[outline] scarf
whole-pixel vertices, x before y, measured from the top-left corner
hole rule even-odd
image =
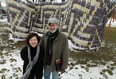
[[[47,41],[47,45],[46,49],[47,47],[46,54],[46,62],[44,62],[48,65],[50,65],[52,60],[52,55],[53,51],[52,53],[53,49],[52,51],[53,41],[55,40],[59,33],[59,29],[57,29],[56,32],[52,33],[50,31],[48,37]]]
[[[26,71],[21,78],[22,79],[27,79],[28,78],[33,67],[37,61],[39,56],[40,50],[40,46],[38,44],[36,54],[34,58],[33,59],[32,61],[31,58],[30,46],[28,46],[28,56],[29,62],[26,68]]]

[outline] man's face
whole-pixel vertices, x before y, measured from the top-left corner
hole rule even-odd
[[[58,29],[58,25],[54,23],[50,23],[49,25],[49,29],[51,33],[53,33]]]

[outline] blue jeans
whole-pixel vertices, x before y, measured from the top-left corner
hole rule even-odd
[[[50,70],[50,66],[46,65],[45,67],[44,65],[44,79],[50,79],[50,75],[52,75],[52,79],[58,79],[59,76],[57,71],[55,71],[51,72]]]

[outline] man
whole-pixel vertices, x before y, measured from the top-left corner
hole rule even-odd
[[[58,24],[59,24],[59,20],[57,20],[57,19],[53,17],[54,18],[50,18],[48,21],[48,25],[49,31],[45,33],[42,37],[40,45],[41,44],[44,48],[45,50],[44,55],[45,53],[44,60],[44,79],[50,79],[50,75],[52,75],[52,79],[58,79],[59,77],[58,73],[59,71],[63,71],[67,68],[68,62],[68,58],[69,54],[67,53],[69,53],[68,44],[68,39],[64,34],[60,32]],[[56,64],[59,63],[61,64]]]

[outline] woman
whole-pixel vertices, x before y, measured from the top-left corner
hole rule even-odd
[[[44,50],[43,52],[43,47],[39,45],[38,44],[40,40],[40,36],[39,38],[38,34],[34,33],[30,33],[27,37],[26,42],[27,44],[28,45],[23,48],[22,49],[20,53],[21,57],[24,62],[23,69],[23,77],[22,75],[21,79],[36,79],[34,78],[38,79],[42,79],[43,73],[43,58],[44,54],[43,56],[44,52],[43,54]]]

